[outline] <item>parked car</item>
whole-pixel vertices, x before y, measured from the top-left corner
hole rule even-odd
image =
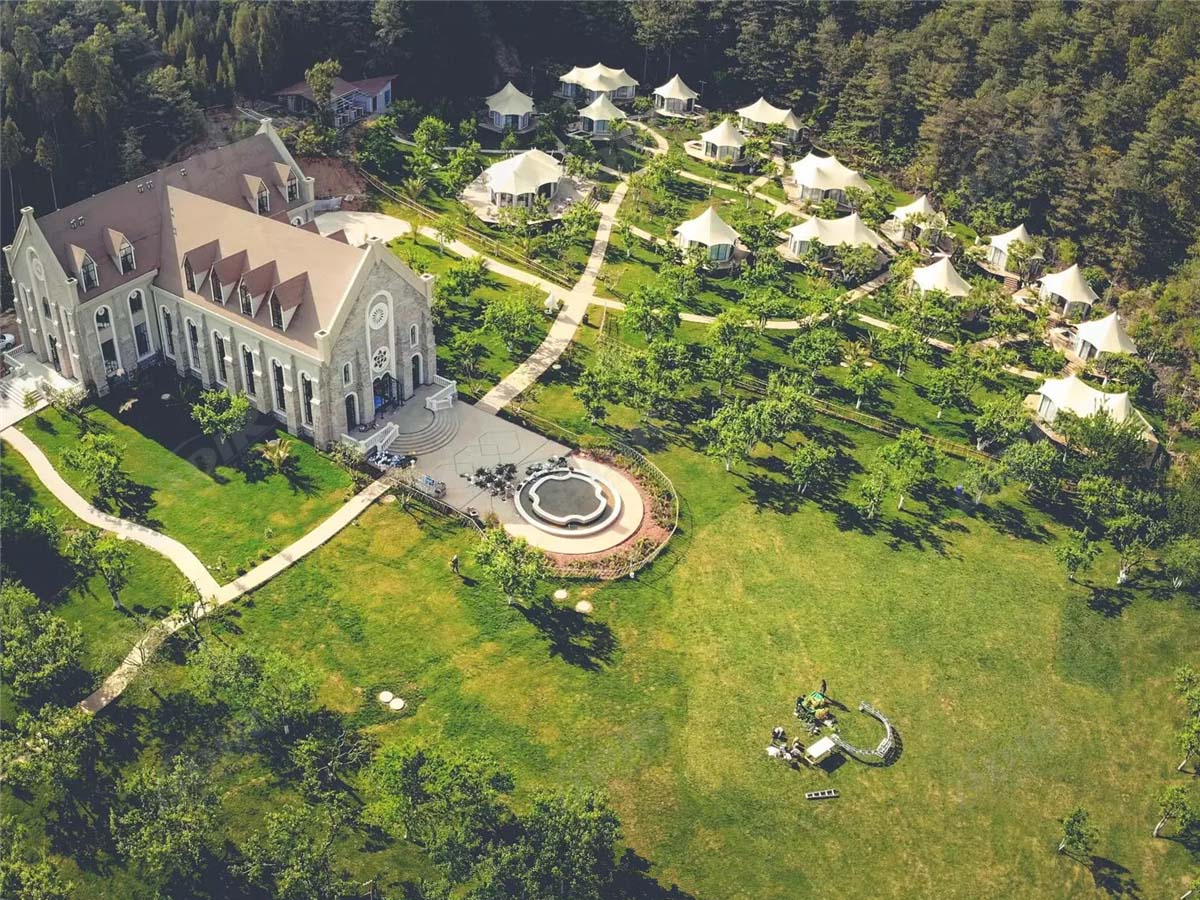
[[[17,342],[17,338],[12,334],[4,333],[0,335],[0,351],[6,351],[13,348]]]

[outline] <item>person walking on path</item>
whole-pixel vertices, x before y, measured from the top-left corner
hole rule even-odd
[[[824,696],[827,692],[827,683],[824,677],[821,681],[820,689],[820,693]]]
[[[451,570],[456,576],[460,575],[460,559],[458,554],[454,554],[451,559],[450,564]]]

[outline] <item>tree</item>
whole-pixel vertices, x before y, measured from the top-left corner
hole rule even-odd
[[[1017,395],[1005,395],[998,397],[990,397],[981,403],[979,412],[974,422],[977,449],[982,450],[991,445],[998,444],[1003,448],[1012,443],[1024,434],[1028,428],[1028,415],[1023,404],[1023,398]]]
[[[1200,586],[1200,539],[1189,537],[1179,537],[1167,544],[1162,555],[1162,561],[1168,577],[1176,590],[1193,590]]]
[[[240,848],[242,860],[232,868],[263,891],[264,895],[281,900],[341,900],[357,887],[339,867],[334,857],[333,846],[346,819],[346,810],[339,804],[325,803],[320,808],[288,807],[269,813],[261,829],[251,834]]]
[[[1099,552],[1099,547],[1094,541],[1090,540],[1085,532],[1071,529],[1066,536],[1055,548],[1055,557],[1063,565],[1066,570],[1069,581],[1074,582],[1077,574],[1088,569]]]
[[[1065,436],[1070,447],[1079,451],[1078,461],[1083,471],[1089,474],[1101,474],[1121,478],[1139,469],[1146,452],[1142,423],[1135,415],[1123,422],[1117,422],[1104,408],[1090,415],[1081,417],[1067,410],[1060,410],[1055,419],[1055,429]]]
[[[145,766],[135,771],[123,784],[119,801],[110,813],[112,830],[118,851],[155,884],[178,884],[196,871],[205,855],[211,848],[218,816],[218,799],[209,776],[192,759],[177,755],[170,763],[160,766]]]
[[[530,599],[541,581],[548,577],[549,569],[544,553],[521,538],[512,536],[500,526],[486,530],[475,553],[475,560],[487,578],[493,582],[505,595],[510,606],[517,598]]]
[[[62,707],[47,704],[34,714],[22,713],[16,717],[14,735],[4,748],[7,778],[27,789],[39,789],[46,801],[57,804],[67,801],[75,791],[82,790],[92,777],[99,749],[95,718],[78,706]]]
[[[879,335],[878,340],[881,354],[896,364],[896,377],[902,377],[906,366],[912,357],[921,358],[928,354],[929,346],[916,330],[909,327],[900,327],[894,330],[885,331]]]
[[[1109,539],[1119,554],[1118,585],[1126,584],[1134,568],[1145,560],[1151,550],[1159,541],[1163,532],[1162,524],[1155,519],[1139,510],[1128,509],[1105,523],[1105,530]]]
[[[1176,735],[1177,748],[1183,757],[1176,771],[1182,771],[1190,760],[1200,755],[1200,715],[1193,713]]]
[[[0,896],[25,900],[66,900],[73,895],[75,885],[63,879],[59,864],[48,859],[44,851],[31,854],[27,848],[31,844],[26,827],[7,816],[0,820],[0,830],[6,837],[0,856]]]
[[[870,473],[860,486],[860,501],[857,507],[866,520],[873,520],[879,512],[884,498],[890,488],[888,473],[884,468]]]
[[[847,384],[856,397],[855,409],[860,409],[865,401],[871,406],[880,396],[887,377],[880,368],[873,366],[861,355],[853,355],[848,360]]]
[[[525,286],[515,290],[503,292],[487,299],[483,319],[484,326],[493,329],[501,338],[510,352],[533,342],[541,332],[540,294],[535,288]]]
[[[119,150],[120,170],[121,176],[126,180],[132,180],[145,173],[146,163],[143,148],[143,142],[141,134],[136,128],[130,127],[123,131]]]
[[[305,80],[313,96],[317,111],[318,118],[321,124],[327,127],[334,123],[334,112],[332,107],[333,93],[335,81],[341,75],[342,67],[339,61],[331,59],[311,65],[305,72]],[[242,81],[239,65],[239,84]]]
[[[725,386],[733,382],[743,374],[749,362],[754,343],[754,336],[748,326],[750,321],[746,313],[738,307],[731,307],[718,314],[709,328],[706,336],[707,350],[707,374],[718,384],[718,395],[722,394]]]
[[[635,289],[628,298],[622,321],[626,321],[642,335],[648,343],[663,338],[671,338],[680,322],[681,305],[679,299],[662,285],[644,285]]]
[[[983,497],[997,492],[1003,486],[1005,470],[1003,466],[999,464],[979,460],[975,460],[970,463],[963,476],[963,483],[966,490],[971,494],[974,506],[982,501]]]
[[[223,390],[205,390],[191,408],[191,418],[197,424],[204,435],[228,441],[244,427],[251,410],[249,399],[243,393],[233,393]]]
[[[1097,830],[1091,824],[1088,812],[1080,805],[1071,810],[1061,821],[1062,829],[1062,837],[1057,851],[1078,858],[1089,857],[1093,851],[1098,834]]]
[[[424,159],[436,162],[442,161],[445,157],[445,149],[449,139],[449,127],[446,122],[434,116],[427,116],[422,119],[413,133],[413,139],[419,153]]]
[[[723,405],[710,419],[700,424],[700,432],[705,442],[704,454],[723,460],[726,472],[730,472],[735,462],[747,457],[756,440],[756,436],[752,428],[748,413],[749,407],[738,397]]]
[[[24,699],[49,697],[62,688],[79,672],[82,649],[82,632],[80,628],[41,608],[38,598],[23,585],[9,576],[0,586],[0,620],[4,626],[0,634],[0,673],[18,697]]]
[[[880,458],[890,469],[890,483],[900,494],[898,509],[903,509],[905,496],[925,489],[933,480],[941,455],[935,448],[925,441],[923,433],[918,429],[910,429],[902,432],[897,440],[881,449]]]
[[[819,369],[836,364],[843,355],[842,339],[836,330],[828,327],[811,327],[802,331],[794,338],[789,346],[789,354],[796,363],[805,377],[805,384],[813,385]]]
[[[1159,838],[1162,829],[1169,820],[1176,820],[1181,831],[1186,831],[1196,819],[1196,813],[1191,806],[1187,788],[1181,785],[1173,785],[1165,788],[1161,791],[1156,800],[1160,817],[1153,830],[1152,837]]]
[[[78,470],[93,488],[96,499],[104,502],[117,500],[127,493],[130,480],[123,470],[123,448],[112,435],[106,432],[88,432],[64,452],[63,461],[68,467]]]
[[[834,249],[834,259],[840,271],[842,281],[847,285],[859,284],[880,269],[879,253],[875,248],[865,244],[851,245],[843,244]]]
[[[1005,473],[1014,479],[1023,483],[1028,492],[1045,497],[1051,496],[1058,488],[1059,454],[1048,441],[1030,441],[1018,440],[1005,449],[1001,457],[1001,462]]]
[[[312,672],[297,660],[280,653],[239,648],[230,650],[221,649],[210,643],[204,652],[196,655],[190,667],[194,673],[194,690],[197,696],[221,703],[230,710],[233,727],[255,741],[276,741],[307,722],[316,690]]]
[[[35,163],[47,173],[51,188],[53,203],[57,209],[58,203],[54,177],[54,173],[58,165],[59,155],[54,140],[47,135],[43,135],[38,138],[35,150],[34,159]]]
[[[970,403],[970,394],[973,387],[963,368],[959,366],[944,366],[931,372],[925,384],[925,396],[937,409],[937,418],[940,419],[945,407],[964,408]]]
[[[835,472],[837,456],[837,452],[834,448],[819,445],[810,441],[803,444],[798,448],[789,464],[789,472],[801,495],[806,494],[811,483],[827,481]]]
[[[283,472],[293,461],[291,454],[292,441],[284,438],[276,438],[267,441],[259,448],[259,452],[275,472]]]
[[[106,534],[96,542],[92,552],[92,557],[97,571],[103,579],[112,599],[114,611],[124,609],[119,598],[119,593],[127,583],[130,566],[130,551],[124,541],[112,534]]]
[[[478,365],[487,355],[488,350],[479,329],[475,329],[468,331],[457,331],[449,342],[448,348],[451,364],[468,378],[474,378],[478,372]]]
[[[12,209],[12,218],[14,222],[18,220],[16,193],[13,174],[15,168],[23,162],[28,152],[28,148],[24,138],[18,126],[10,117],[6,117],[0,127],[0,159],[8,175],[10,202]]]

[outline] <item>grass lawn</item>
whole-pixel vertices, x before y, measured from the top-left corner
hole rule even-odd
[[[178,383],[169,376],[144,387],[131,411],[117,411],[128,395],[116,391],[85,412],[88,429],[112,434],[124,448],[124,469],[134,483],[136,492],[132,507],[120,511],[185,543],[223,582],[232,579],[238,568],[248,568],[299,538],[344,503],[351,478],[339,467],[319,455],[311,445],[285,434],[272,419],[259,418],[234,439],[233,448],[221,446],[200,434],[190,418],[188,407],[178,400]],[[80,426],[49,409],[19,426],[47,454],[62,476],[86,498],[92,495],[81,474],[62,463],[63,452],[80,438]],[[294,466],[288,474],[268,474],[256,449],[260,443],[279,436],[291,442]],[[168,402],[158,399],[163,391],[172,394]]]
[[[477,366],[474,374],[469,375],[456,366],[449,349],[449,342],[458,332],[482,329],[484,312],[487,302],[491,299],[513,291],[530,290],[529,286],[489,271],[486,283],[469,297],[444,304],[440,309],[436,329],[439,372],[457,381],[460,394],[477,399],[517,367],[528,353],[520,349],[509,352],[500,337],[490,330],[482,330],[481,334],[487,353]],[[439,252],[436,242],[422,236],[416,243],[409,239],[394,239],[389,245],[403,260],[417,271],[440,275],[461,259],[450,251]],[[529,343],[535,347],[544,338],[552,320],[544,317],[539,319],[539,330]],[[539,303],[545,296],[539,291]]]

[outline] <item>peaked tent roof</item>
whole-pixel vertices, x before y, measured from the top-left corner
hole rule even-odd
[[[855,171],[844,165],[834,156],[824,157],[816,156],[811,150],[805,157],[792,163],[793,177],[798,185],[824,190],[844,189],[852,187],[868,191],[872,190],[869,184]]]
[[[911,273],[911,281],[924,291],[934,290],[942,292],[953,297],[964,297],[970,292],[970,286],[957,272],[952,265],[949,257],[943,257],[927,266],[916,268]]]
[[[738,233],[718,216],[712,206],[696,217],[683,223],[674,230],[681,237],[688,241],[694,241],[710,247],[717,245],[735,245],[739,237]]]
[[[1135,413],[1127,393],[1111,394],[1096,389],[1086,384],[1075,374],[1058,379],[1047,379],[1038,389],[1037,393],[1049,398],[1059,410],[1067,410],[1081,417],[1086,417],[1094,414],[1103,409],[1119,424],[1126,421]]]
[[[699,94],[686,85],[677,73],[666,83],[654,89],[653,94],[669,99],[686,100],[698,98]]]
[[[541,185],[558,181],[562,176],[562,166],[552,157],[540,150],[532,149],[492,165],[484,173],[485,181],[492,191],[517,195],[536,192]]]
[[[1136,345],[1123,328],[1118,318],[1117,313],[1113,312],[1107,317],[1097,320],[1082,323],[1076,327],[1076,337],[1090,344],[1102,353],[1118,353],[1137,354]]]
[[[699,138],[703,141],[712,143],[718,146],[742,147],[745,143],[745,137],[732,124],[727,117],[717,126],[701,134]]]
[[[802,127],[802,123],[795,115],[792,110],[775,107],[760,96],[758,100],[747,106],[737,110],[737,114],[741,117],[760,124],[769,125],[782,125],[786,128],[798,130]]]
[[[1074,264],[1068,268],[1059,272],[1046,275],[1038,280],[1044,289],[1063,298],[1066,302],[1077,302],[1091,305],[1097,300],[1098,296],[1081,274],[1078,264]]]
[[[1007,251],[1009,245],[1015,241],[1019,241],[1028,243],[1032,241],[1032,237],[1022,223],[1011,230],[1000,235],[991,236],[989,239],[989,244],[1003,251]]]
[[[612,103],[607,94],[602,93],[590,104],[579,111],[579,115],[597,121],[610,121],[627,118],[626,114]]]
[[[931,215],[936,211],[927,195],[923,194],[907,205],[900,206],[893,210],[891,214],[892,218],[900,222],[904,222],[911,216],[920,214],[925,215]]]
[[[814,216],[788,230],[790,236],[799,241],[819,241],[823,246],[834,247],[845,244],[854,246],[863,244],[876,248],[883,246],[883,240],[864,224],[856,212],[837,219],[821,219]]]
[[[597,63],[589,67],[573,67],[568,73],[560,77],[560,81],[576,84],[588,90],[609,92],[621,87],[635,87],[639,82],[627,73],[625,69],[617,69],[606,66],[601,63]]]
[[[509,80],[501,90],[486,98],[485,102],[488,109],[502,115],[513,115],[520,116],[534,111],[534,103],[532,98],[520,91]]]

